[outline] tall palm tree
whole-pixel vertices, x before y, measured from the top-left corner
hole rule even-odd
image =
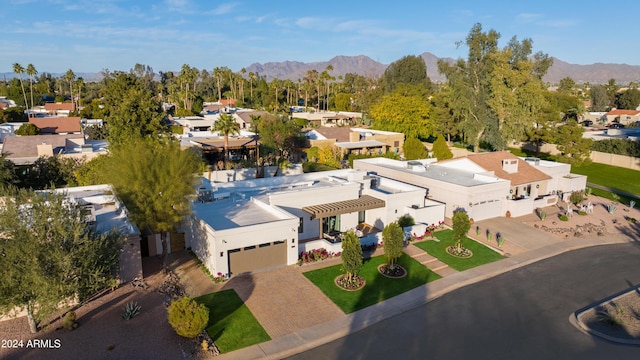
[[[249,72],[248,75],[249,80],[250,84],[250,96],[251,102],[253,105],[253,81],[256,80],[257,74],[253,72]]]
[[[36,69],[33,64],[28,64],[28,65],[25,71],[28,76],[29,76],[30,80],[30,85],[31,105],[32,110],[34,106],[33,89],[33,78],[39,73]]]
[[[73,96],[73,84],[76,78],[76,76],[72,69],[70,69],[65,73],[64,78],[69,84],[70,94],[71,102],[74,103],[75,103]]]
[[[229,135],[239,134],[239,127],[232,115],[223,113],[221,113],[218,120],[214,125],[211,132],[218,132],[224,135],[224,160],[226,164],[228,157],[228,141]]]
[[[22,73],[24,73],[25,69],[18,63],[14,63],[13,66],[13,72],[18,75],[19,75],[20,81],[21,86],[23,94],[25,107],[26,109],[28,106],[28,104],[25,91],[22,77]]]

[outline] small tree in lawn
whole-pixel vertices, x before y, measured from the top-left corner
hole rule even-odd
[[[387,263],[390,269],[395,269],[397,258],[401,256],[402,252],[403,243],[404,237],[404,233],[402,229],[396,222],[392,222],[386,226],[383,230],[382,235],[384,243],[384,248],[385,256],[387,259]]]
[[[194,338],[206,328],[209,320],[209,309],[203,304],[198,304],[195,300],[188,297],[184,297],[171,303],[167,309],[169,322],[178,335],[189,338]]]
[[[362,266],[362,248],[359,239],[353,231],[349,231],[345,236],[342,242],[342,253],[341,255],[343,267],[348,282],[354,281],[355,277]]]
[[[462,210],[457,210],[454,215],[452,219],[453,225],[453,239],[455,242],[456,251],[460,253],[463,249],[461,242],[465,237],[470,228],[470,223],[469,218],[466,212]]]

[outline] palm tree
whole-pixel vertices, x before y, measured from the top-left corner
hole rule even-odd
[[[74,103],[75,103],[73,96],[73,84],[76,78],[76,76],[74,72],[70,69],[65,73],[64,78],[69,84],[71,102]]]
[[[239,129],[238,125],[232,115],[221,113],[218,120],[214,125],[212,129],[212,133],[216,131],[224,135],[224,161],[227,162],[228,152],[228,141],[229,135],[239,134]]]
[[[251,102],[253,105],[253,82],[256,78],[257,74],[253,72],[249,72],[248,75],[249,80],[250,84],[250,96]]]
[[[25,107],[28,107],[28,103],[27,101],[26,94],[23,83],[22,74],[26,70],[18,63],[14,63],[13,66],[13,72],[19,76],[23,94]]]
[[[28,64],[28,65],[25,71],[28,76],[29,76],[30,80],[30,85],[31,105],[32,110],[34,106],[33,89],[33,79],[38,73],[36,69],[33,64]]]

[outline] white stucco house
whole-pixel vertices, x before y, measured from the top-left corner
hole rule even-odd
[[[431,224],[444,221],[445,204],[427,199],[425,189],[362,171],[347,169],[282,177],[247,180],[228,183],[212,183],[204,178],[192,205],[192,214],[183,225],[186,247],[191,248],[211,273],[231,276],[276,266],[295,264],[301,252],[322,248],[335,252],[341,251],[341,235],[353,229],[363,245],[380,242],[380,231],[389,223],[406,214],[411,215],[417,223]]]
[[[401,161],[383,158],[354,160],[354,169],[376,173],[380,175],[425,188],[428,192],[428,197],[446,204],[446,216],[451,217],[455,209],[462,208],[476,221],[502,216],[520,216],[530,214],[536,209],[556,204],[560,195],[566,201],[571,192],[586,189],[586,176],[570,174],[571,165],[541,160],[536,158],[520,158],[506,151],[473,154],[463,157],[438,162],[435,158],[416,161]]]

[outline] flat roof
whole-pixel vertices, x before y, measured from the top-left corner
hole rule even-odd
[[[471,171],[445,167],[437,164],[415,165],[411,168],[407,168],[409,162],[383,158],[374,158],[372,159],[358,159],[357,161],[368,163],[384,168],[411,174],[438,181],[450,183],[466,187],[470,187],[483,185],[491,183],[507,182],[509,181],[495,177],[486,175],[480,175]]]
[[[211,202],[194,202],[192,208],[194,214],[199,218],[207,223],[215,230],[223,230],[253,225],[290,218],[293,216],[285,212],[263,203],[255,199],[247,199],[236,194],[229,194],[229,197]]]

